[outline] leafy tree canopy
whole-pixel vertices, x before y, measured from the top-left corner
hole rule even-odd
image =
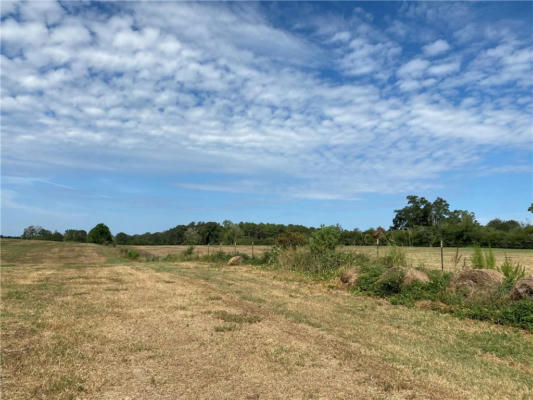
[[[103,244],[112,243],[113,238],[109,229],[105,224],[100,223],[90,230],[87,238],[89,243]]]
[[[438,196],[433,203],[422,197],[411,195],[407,197],[408,205],[401,209],[395,210],[395,216],[393,220],[393,224],[392,229],[404,229],[413,228],[416,226],[439,226],[449,217],[450,213],[448,202]]]

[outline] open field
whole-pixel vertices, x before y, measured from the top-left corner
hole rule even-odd
[[[441,269],[440,248],[420,247],[403,247],[406,251],[408,259],[415,267],[421,264],[430,269]],[[507,256],[514,262],[518,262],[525,267],[528,274],[533,274],[533,250],[509,249],[493,249],[497,265],[502,264]],[[470,264],[470,258],[473,253],[473,248],[460,248],[459,251],[461,258],[459,263],[455,266],[454,259],[456,252],[456,248],[444,248],[444,265],[446,270],[453,271],[463,268],[463,262],[468,267]],[[123,246],[147,252],[159,256],[165,256],[169,254],[179,254],[186,250],[189,246],[184,246],[180,245],[172,246],[165,245],[163,246]],[[195,254],[202,255],[208,254],[208,252],[221,251],[232,253],[236,250],[234,246],[224,246],[216,245],[212,246],[195,246],[194,250]],[[339,248],[345,251],[354,251],[366,254],[372,257],[376,256],[376,246],[346,246]],[[237,252],[252,255],[252,246],[239,245],[235,247]],[[254,246],[254,255],[259,256],[272,247],[270,246]],[[380,249],[380,256],[386,254],[387,248],[383,246]]]
[[[252,246],[246,245],[239,245],[235,246],[229,245],[215,245],[209,246],[203,245],[194,246],[194,254],[201,255],[207,255],[209,251],[211,253],[219,251],[231,254],[235,252],[246,254],[252,257]],[[122,246],[125,247],[145,251],[158,256],[165,256],[171,254],[176,254],[183,253],[190,246],[184,245],[172,245],[150,246],[129,246]],[[269,250],[273,246],[259,245],[255,245],[253,248],[253,255],[257,257],[262,255],[264,252]]]
[[[416,267],[422,264],[427,268],[432,269],[441,269],[440,248],[420,247],[402,247],[406,252],[408,260]],[[525,267],[529,274],[533,274],[533,250],[511,249],[492,249],[496,260],[496,264],[499,265],[503,263],[506,256],[514,262],[518,262]],[[456,252],[456,248],[444,248],[444,264],[445,270],[454,271],[458,269],[462,269],[464,260],[466,260],[466,266],[470,266],[470,259],[473,254],[473,248],[459,248],[459,253],[461,259],[457,266],[453,263]],[[353,250],[373,256],[376,255],[376,246],[348,246],[347,249]],[[380,251],[380,255],[386,254],[387,249],[381,246]]]
[[[414,308],[390,305],[386,300],[351,294],[331,283],[313,281],[300,274],[247,266],[231,267],[195,262],[134,262],[121,259],[113,247],[30,241],[2,240],[1,309],[2,335],[2,398],[13,399],[406,399],[528,399],[533,397],[533,335],[524,331],[477,321],[463,320],[426,309],[423,303]]]

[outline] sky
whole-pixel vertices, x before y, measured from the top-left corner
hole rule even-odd
[[[40,225],[52,230],[87,229],[102,221],[114,232],[138,233],[159,231],[192,221],[237,221],[291,223],[313,226],[338,223],[346,229],[390,226],[396,209],[405,206],[407,194],[446,199],[452,208],[473,211],[481,224],[497,217],[527,222],[533,219],[527,209],[533,200],[533,2],[332,2],[225,3],[127,2],[1,2],[1,234],[19,236],[27,225]]]

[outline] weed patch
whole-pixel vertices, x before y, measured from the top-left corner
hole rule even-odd
[[[462,297],[458,294],[451,293],[446,289],[452,274],[436,270],[425,270],[431,280],[426,283],[416,282],[408,286],[401,286],[401,276],[395,274],[387,275],[388,268],[381,264],[365,264],[360,269],[360,274],[354,290],[376,296],[387,298],[392,304],[413,307],[417,301],[432,301],[438,304],[445,304],[446,307],[435,306],[435,309],[463,318],[467,318],[479,320],[487,320],[498,324],[509,325],[533,331],[533,301],[526,299],[515,301],[509,300],[509,287],[504,284],[497,292],[475,296],[469,299]]]

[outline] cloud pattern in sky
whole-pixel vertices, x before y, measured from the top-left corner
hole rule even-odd
[[[172,3],[2,2],[1,53],[2,163],[7,185],[50,180],[40,174],[61,178],[62,171],[93,171],[97,174],[126,172],[150,177],[175,176],[174,187],[200,191],[262,193],[296,199],[356,199],[369,193],[392,194],[436,189],[443,176],[497,168],[523,169],[532,145],[532,118],[533,54],[530,4],[406,3],[277,4],[263,3]],[[16,195],[12,187],[6,187],[11,200]],[[188,174],[197,179],[181,179]]]

